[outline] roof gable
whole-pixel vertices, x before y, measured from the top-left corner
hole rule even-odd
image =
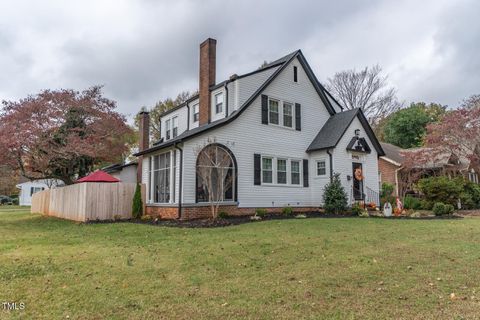
[[[353,109],[346,111],[337,113],[331,117],[330,117],[309,146],[306,151],[309,152],[328,149],[335,148],[340,140],[344,135],[346,131],[354,119],[357,116],[361,124],[379,156],[383,156],[384,152],[374,133],[364,115],[361,109]]]
[[[297,50],[263,67],[260,71],[279,65],[280,66],[245,102],[229,116],[216,121],[184,132],[174,139],[169,140],[163,143],[160,143],[149,149],[133,154],[137,156],[143,155],[152,152],[177,144],[183,140],[200,134],[208,130],[222,126],[227,124],[234,120],[250,106],[261,94],[294,59],[298,58],[300,64],[304,69],[308,77],[326,108],[330,115],[334,115],[336,113],[334,108],[327,97],[325,88],[320,83],[316,77],[302,53],[301,50]]]

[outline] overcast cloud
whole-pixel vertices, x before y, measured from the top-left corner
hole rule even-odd
[[[480,57],[478,50],[480,43],[480,1],[471,0],[383,1],[378,0],[352,1],[220,1],[86,0],[80,1],[48,0],[42,1],[0,0],[0,101],[17,99],[46,88],[67,88],[82,89],[95,84],[104,84],[106,96],[117,101],[120,111],[131,117],[142,105],[150,106],[160,99],[174,96],[182,90],[196,90],[198,83],[198,44],[208,37],[217,38],[217,81],[224,80],[234,73],[246,73],[259,67],[264,60],[272,61],[296,49],[301,49],[320,80],[324,81],[337,71],[380,64],[389,75],[390,84],[397,88],[400,100],[438,102],[454,107],[465,97],[480,92]]]

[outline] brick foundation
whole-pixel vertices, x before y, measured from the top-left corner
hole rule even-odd
[[[182,212],[181,219],[186,220],[210,218],[211,216],[211,207],[207,205],[203,206],[188,206],[182,207]],[[178,207],[150,206],[146,206],[145,214],[163,219],[178,219]],[[255,208],[240,208],[233,205],[227,206],[220,206],[218,212],[225,212],[230,216],[247,216],[255,214]],[[307,212],[318,211],[319,207],[292,207],[295,214],[296,213],[303,213]],[[281,214],[283,207],[272,207],[270,208],[263,208],[269,213]]]

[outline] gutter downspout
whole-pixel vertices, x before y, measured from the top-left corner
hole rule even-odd
[[[225,117],[228,117],[229,110],[228,97],[228,85],[231,81],[232,80],[227,80],[224,85],[225,93]]]
[[[330,149],[327,149],[327,153],[329,156],[330,177],[330,182],[334,181],[333,180],[333,156]]]
[[[180,155],[179,162],[179,181],[178,185],[179,187],[178,206],[178,219],[181,219],[182,205],[182,191],[183,171],[183,149],[177,146],[176,142],[174,145],[174,146],[175,149],[179,150]]]
[[[188,103],[188,102],[186,103],[187,107],[187,131],[190,130],[190,107]]]
[[[396,193],[397,197],[400,197],[399,192],[398,172],[402,169],[403,169],[403,167],[399,167],[399,168],[395,170],[395,179],[396,189]]]

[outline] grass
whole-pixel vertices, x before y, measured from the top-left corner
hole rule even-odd
[[[28,213],[28,209],[17,207],[0,208],[0,303],[5,301],[26,303],[23,311],[0,311],[0,318],[71,319],[246,319],[387,319],[466,319],[478,317],[480,310],[480,219],[418,221],[350,218],[336,219],[299,219],[262,222],[217,229],[180,229],[125,223],[84,225]]]

